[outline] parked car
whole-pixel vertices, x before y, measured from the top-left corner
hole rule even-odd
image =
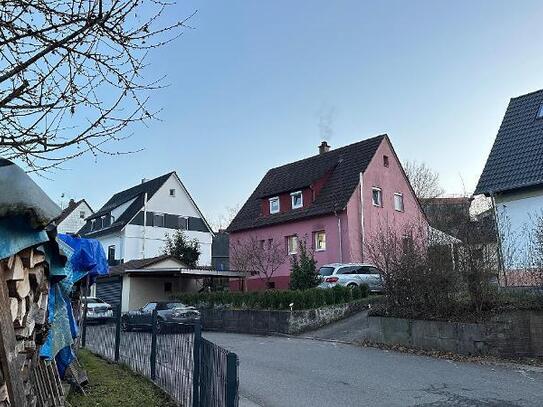
[[[87,322],[93,322],[104,323],[112,319],[114,315],[113,313],[112,306],[99,298],[95,297],[83,297],[81,303],[84,311],[84,304],[87,303]]]
[[[372,264],[358,263],[335,263],[322,266],[319,270],[321,278],[320,288],[330,288],[336,285],[351,287],[355,287],[364,284],[368,285],[370,292],[377,293],[382,293],[384,290],[382,274],[378,268]]]
[[[168,328],[180,324],[188,324],[196,322],[200,319],[200,314],[197,309],[179,302],[151,302],[139,309],[128,312],[121,317],[121,328],[125,331],[129,331],[135,328],[144,329],[152,329],[153,310],[157,309],[157,331],[162,332]]]

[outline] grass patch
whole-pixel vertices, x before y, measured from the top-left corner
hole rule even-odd
[[[78,407],[115,407],[119,406],[172,407],[177,406],[167,395],[146,378],[136,374],[124,366],[108,362],[94,355],[88,351],[81,349],[78,354],[79,360],[87,372],[89,379],[89,385],[85,388],[87,396],[71,391],[68,400],[71,406]]]

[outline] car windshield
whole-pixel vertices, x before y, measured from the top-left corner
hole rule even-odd
[[[187,306],[185,304],[176,302],[177,303],[170,303],[166,304],[167,309],[183,308]]]
[[[334,268],[335,267],[321,267],[319,270],[319,274],[322,276],[329,276],[333,274]]]

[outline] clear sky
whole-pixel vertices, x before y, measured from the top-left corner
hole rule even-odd
[[[145,148],[143,152],[123,157],[83,157],[48,175],[49,179],[33,177],[57,203],[62,193],[77,199],[85,197],[96,210],[114,193],[138,183],[143,178],[152,178],[175,169],[206,216],[212,219],[229,207],[243,203],[269,168],[315,154],[321,140],[323,123],[332,129],[328,139],[333,148],[388,132],[401,160],[421,160],[440,173],[442,183],[448,193],[472,192],[481,172],[510,98],[543,88],[543,2],[526,0],[410,1],[315,0],[311,1],[189,1],[179,0],[167,18],[181,18],[199,10],[190,23],[193,27],[173,44],[150,55],[149,76],[166,75],[170,86],[154,94],[151,107],[162,108],[161,121],[133,128],[133,137],[117,147],[121,149]]]

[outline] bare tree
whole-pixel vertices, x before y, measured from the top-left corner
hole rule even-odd
[[[231,242],[230,249],[230,263],[233,269],[239,271],[244,271],[253,275],[258,275],[266,280],[266,288],[272,288],[271,280],[275,272],[284,264],[286,257],[284,245],[280,243],[275,243],[272,239],[264,240],[259,239],[255,234],[246,239]]]
[[[439,182],[439,174],[431,169],[424,163],[420,163],[416,161],[406,161],[404,164],[404,169],[417,198],[422,199],[435,198],[443,195],[444,191]]]
[[[227,228],[235,217],[241,208],[241,204],[235,204],[237,205],[225,207],[224,212],[212,218],[210,223],[211,223],[213,230],[218,231],[222,230]]]
[[[122,140],[128,136],[122,132],[132,122],[146,122],[157,114],[146,107],[150,91],[161,87],[161,78],[151,81],[143,79],[143,72],[146,65],[145,58],[149,51],[169,42],[181,34],[187,20],[166,24],[159,23],[171,3],[161,0],[5,0],[0,3],[0,155],[5,158],[19,160],[31,171],[57,167],[68,160],[86,153],[99,154],[120,154],[106,150],[108,142]]]

